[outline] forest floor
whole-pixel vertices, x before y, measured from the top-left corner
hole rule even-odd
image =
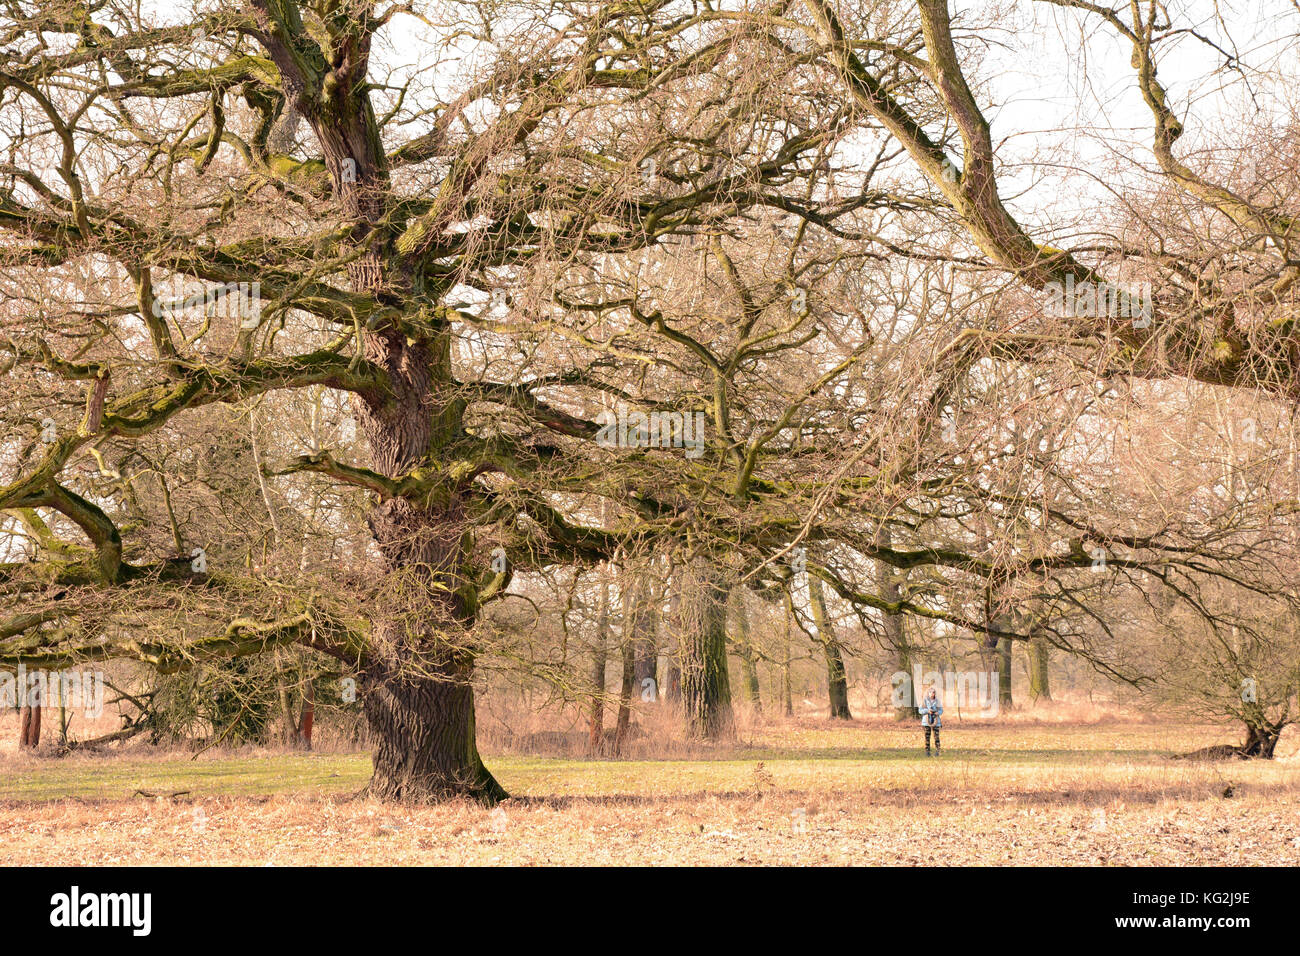
[[[1149,722],[1055,723],[982,721],[945,728],[943,756],[926,758],[917,731],[877,719],[844,723],[799,718],[748,728],[739,745],[700,750],[687,758],[592,759],[487,750],[486,760],[513,798],[491,812],[469,802],[427,807],[391,806],[355,796],[370,775],[368,754],[246,751],[68,756],[0,754],[0,864],[309,864],[859,864],[1300,865],[1300,743],[1284,737],[1277,760],[1205,762],[1172,759],[1173,755],[1234,739],[1236,730]]]

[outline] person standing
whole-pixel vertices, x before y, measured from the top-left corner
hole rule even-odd
[[[943,707],[935,688],[931,687],[926,694],[919,708],[925,737],[925,752],[928,757],[931,753],[931,734],[933,733],[935,754],[940,753],[940,739],[941,717]]]

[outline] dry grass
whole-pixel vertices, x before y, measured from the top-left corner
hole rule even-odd
[[[515,797],[493,812],[465,803],[431,807],[394,807],[354,797],[370,771],[368,756],[352,754],[288,755],[271,751],[53,758],[9,755],[0,759],[0,859],[7,863],[224,864],[758,864],[1300,864],[1300,765],[1295,738],[1284,741],[1279,761],[1204,763],[1170,760],[1169,755],[1231,738],[1221,729],[1149,722],[1061,723],[1020,719],[948,728],[943,758],[924,758],[915,729],[876,719],[846,726],[812,718],[748,728],[735,748],[694,747],[688,760],[672,742],[656,757],[647,743],[637,758],[614,761],[496,751],[488,763]]]

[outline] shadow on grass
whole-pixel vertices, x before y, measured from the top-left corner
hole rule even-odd
[[[990,808],[1061,807],[1098,808],[1121,803],[1128,806],[1151,806],[1167,801],[1224,801],[1223,786],[1203,782],[1128,790],[1122,786],[1072,788],[1061,790],[1015,790],[991,792],[952,790],[881,789],[809,791],[790,789],[765,789],[761,795],[752,790],[698,791],[655,795],[632,794],[584,795],[530,794],[512,795],[503,806],[537,807],[560,810],[590,806],[651,808],[696,805],[705,800],[755,804],[765,800],[799,804],[846,803],[867,807],[876,806],[925,808],[936,811],[967,811],[973,807]],[[1234,787],[1233,796],[1278,797],[1296,793],[1294,784],[1254,784]]]
[[[580,763],[657,763],[761,761],[869,761],[892,762],[926,760],[923,747],[886,747],[864,748],[840,747],[806,749],[733,746],[689,757],[630,754],[624,757],[585,757],[555,753],[501,754],[508,757],[572,761]],[[1172,752],[1152,749],[1019,749],[947,747],[936,760],[955,760],[1025,764],[1045,761],[1091,763],[1106,762],[1115,760],[1154,761],[1169,758]],[[484,755],[490,761],[493,755]]]

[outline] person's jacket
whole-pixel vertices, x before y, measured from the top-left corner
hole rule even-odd
[[[943,707],[938,697],[933,698],[927,697],[922,700],[919,709],[921,716],[922,726],[929,726],[938,728],[942,727],[941,715],[943,711]]]

